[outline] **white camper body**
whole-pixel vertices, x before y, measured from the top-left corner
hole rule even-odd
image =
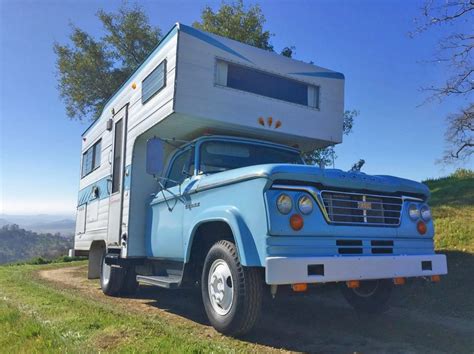
[[[292,145],[297,143],[303,151],[342,142],[344,79],[342,74],[310,64],[294,60],[222,37],[202,32],[177,23],[147,59],[107,103],[101,116],[83,133],[82,152],[82,164],[74,249],[78,251],[90,251],[95,241],[108,248],[120,248],[121,257],[143,257],[145,253],[144,238],[147,200],[157,187],[156,180],[145,172],[145,157],[146,141],[152,136],[188,140],[207,133],[230,134],[257,138]],[[276,81],[288,86],[286,91],[272,91],[271,84]],[[168,154],[174,149],[168,146]]]

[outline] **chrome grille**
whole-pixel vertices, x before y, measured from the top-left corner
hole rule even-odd
[[[324,190],[319,193],[329,220],[333,223],[348,224],[380,225],[385,226],[396,226],[400,224],[400,218],[402,206],[402,197],[367,194]]]

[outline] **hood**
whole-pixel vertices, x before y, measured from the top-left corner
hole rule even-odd
[[[376,192],[413,194],[423,196],[427,199],[430,195],[429,188],[424,184],[414,181],[397,177],[384,175],[369,175],[359,172],[348,172],[337,169],[322,169],[315,166],[287,164],[269,164],[265,165],[259,165],[235,169],[206,176],[199,179],[195,185],[197,191],[223,185],[242,181],[255,178],[267,178],[272,181],[284,181],[288,183],[292,181],[316,183],[324,185],[327,188],[339,188],[359,190],[368,190]]]

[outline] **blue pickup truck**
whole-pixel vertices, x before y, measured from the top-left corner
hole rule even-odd
[[[385,310],[393,287],[412,277],[424,277],[437,282],[447,271],[445,256],[434,253],[434,227],[428,202],[429,190],[423,184],[400,178],[321,168],[304,164],[302,153],[342,142],[344,111],[344,74],[289,58],[177,23],[166,35],[157,47],[108,101],[101,115],[82,135],[81,164],[74,250],[76,254],[89,256],[88,278],[100,278],[103,293],[113,296],[134,293],[140,283],[168,288],[200,287],[205,310],[212,325],[224,334],[239,335],[250,331],[259,316],[263,299],[280,296],[283,288],[298,292],[308,291],[308,284],[339,283],[346,299],[358,311],[374,313]]]

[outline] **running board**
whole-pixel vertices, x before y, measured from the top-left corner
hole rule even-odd
[[[137,279],[138,282],[146,284],[160,287],[164,288],[173,289],[179,288],[182,279],[180,275],[157,276],[147,276],[137,275],[136,279]]]

